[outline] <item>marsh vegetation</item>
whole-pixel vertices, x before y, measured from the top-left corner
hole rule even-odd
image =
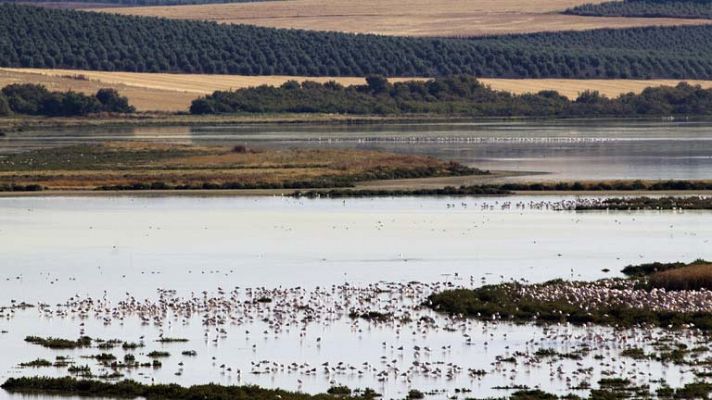
[[[662,271],[626,279],[604,279],[591,282],[555,280],[539,284],[504,283],[484,286],[474,289],[454,289],[431,295],[426,304],[438,311],[486,320],[497,320],[517,322],[595,324],[628,327],[649,325],[659,327],[673,328],[692,327],[705,331],[712,331],[712,292],[709,285],[712,274],[712,263],[700,260],[688,265],[677,263],[661,266]]]
[[[0,184],[10,189],[21,189],[146,190],[245,189],[258,189],[351,187],[356,183],[368,180],[479,175],[488,173],[453,162],[440,161],[432,157],[401,155],[391,153],[355,150],[275,150],[245,149],[241,147],[176,145],[135,142],[110,142],[94,145],[81,145],[52,149],[45,149],[0,156]]]

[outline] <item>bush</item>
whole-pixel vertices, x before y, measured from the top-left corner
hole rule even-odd
[[[96,94],[96,98],[101,104],[102,111],[121,113],[131,113],[135,112],[135,108],[129,105],[127,98],[120,95],[115,89],[107,88],[101,88]]]
[[[44,86],[32,84],[12,84],[3,88],[2,92],[7,98],[12,111],[19,114],[38,115],[43,111],[45,103],[50,100],[50,93]]]
[[[30,84],[13,84],[2,88],[2,98],[0,98],[0,115],[8,115],[8,110],[3,110],[3,104],[9,106],[9,110],[18,114],[50,116],[83,116],[101,111],[125,113],[130,113],[136,110],[128,104],[127,98],[120,96],[115,89],[100,89],[94,97],[75,92],[52,92],[42,85]]]

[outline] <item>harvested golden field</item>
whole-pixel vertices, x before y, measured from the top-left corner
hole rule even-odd
[[[290,0],[247,3],[115,8],[100,8],[95,10],[127,15],[156,16],[177,19],[199,19],[234,24],[248,24],[268,27],[392,35],[421,36],[476,36],[496,34],[570,30],[585,30],[599,28],[618,28],[655,25],[701,24],[712,21],[665,18],[626,18],[590,17],[562,15],[557,12],[573,6],[591,2],[598,3],[604,0],[542,0],[525,2],[514,0],[368,0],[361,1],[343,0]]]
[[[414,156],[372,151],[346,150],[262,150],[243,147],[203,146],[133,142],[108,142],[95,145],[79,145],[60,148],[35,150],[0,157],[0,188],[37,185],[49,190],[142,189],[246,189],[347,187],[359,182],[371,180],[480,174],[478,170],[424,156]]]
[[[517,94],[536,93],[543,90],[554,90],[571,99],[575,99],[579,94],[587,90],[597,91],[606,96],[612,98],[631,92],[638,93],[649,87],[666,86],[676,86],[680,80],[627,80],[621,79],[605,80],[601,79],[591,80],[559,79],[491,79],[483,78],[479,80],[495,89]],[[685,82],[695,85],[700,85],[705,88],[712,88],[712,81],[686,80]]]
[[[82,75],[82,71],[59,71],[49,74],[44,74],[34,70],[16,71],[5,69],[0,69],[0,87],[15,83],[32,83],[41,84],[54,91],[66,91],[70,90],[87,94],[94,94],[101,88],[111,87],[116,89],[123,95],[127,96],[132,104],[140,111],[167,111],[172,112],[186,110],[191,100],[198,96],[194,93],[189,93],[181,91],[151,88],[139,85],[133,85],[125,84],[115,80],[109,81],[105,80],[76,78],[75,75]]]
[[[186,111],[195,98],[220,90],[237,89],[261,85],[280,85],[288,80],[324,82],[334,80],[345,85],[365,84],[365,79],[360,77],[309,77],[173,74],[113,72],[49,69],[20,69],[2,68],[0,72],[0,86],[21,82],[41,83],[53,90],[73,90],[92,94],[102,87],[113,87],[128,97],[132,105],[136,106],[139,111]],[[533,93],[543,90],[554,90],[572,99],[585,90],[596,90],[609,97],[615,97],[628,92],[639,93],[647,87],[664,85],[675,86],[679,81],[673,80],[584,80],[562,79],[497,79],[481,78],[482,82],[497,90],[507,91],[518,94]],[[692,84],[698,84],[706,88],[712,88],[712,81],[687,80]],[[414,80],[421,80],[426,78],[390,78],[391,82]]]

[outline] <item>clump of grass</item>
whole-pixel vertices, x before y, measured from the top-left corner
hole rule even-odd
[[[555,400],[559,398],[557,396],[540,390],[536,389],[534,390],[520,390],[513,393],[510,397],[511,400]]]
[[[19,364],[20,367],[25,368],[32,367],[30,368],[49,367],[53,366],[53,363],[47,360],[43,359],[37,359],[32,361],[24,363]]]
[[[182,338],[162,337],[161,338],[157,340],[157,342],[162,343],[184,343],[189,341],[189,339],[183,338]]]
[[[627,357],[639,360],[647,359],[648,357],[643,349],[639,348],[630,348],[622,351],[621,354],[622,357]]]
[[[712,263],[700,263],[689,265],[679,268],[662,271],[654,273],[649,277],[649,283],[651,287],[669,290],[689,290],[712,289]]]
[[[49,337],[45,338],[34,336],[28,336],[25,338],[25,342],[39,345],[51,349],[73,349],[87,347],[91,346],[92,342],[92,338],[85,336],[80,338],[76,340],[72,340],[57,338]]]
[[[86,365],[82,366],[70,366],[67,371],[71,374],[77,375],[81,377],[88,378],[92,377],[93,375],[90,367]]]
[[[84,358],[89,358],[94,359],[101,362],[108,362],[116,360],[116,358],[113,354],[107,353],[102,353],[100,354],[93,355],[87,356],[81,356]]]
[[[108,340],[96,339],[93,341],[97,343],[97,348],[103,350],[108,350],[112,349],[121,344],[123,344],[121,340],[116,339]]]
[[[369,321],[380,322],[388,322],[393,320],[394,315],[391,313],[387,313],[375,311],[358,311],[354,310],[349,313],[349,317],[352,319],[357,319],[361,318]]]
[[[352,391],[349,387],[345,386],[331,386],[327,391],[328,394],[342,396],[346,396],[350,395]]]
[[[152,358],[165,358],[170,356],[170,354],[169,352],[161,351],[153,351],[149,353],[148,352],[147,357]]]
[[[144,344],[142,343],[126,342],[124,342],[122,346],[122,349],[125,350],[133,350],[144,347]]]

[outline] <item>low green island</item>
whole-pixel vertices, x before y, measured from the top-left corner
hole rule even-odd
[[[425,304],[436,311],[489,321],[507,321],[517,323],[568,323],[580,325],[593,324],[621,327],[650,326],[665,328],[693,328],[707,332],[712,331],[712,315],[707,305],[710,300],[710,293],[708,289],[712,288],[712,261],[697,260],[689,264],[679,263],[636,266],[627,267],[624,271],[630,277],[604,279],[593,281],[568,281],[560,279],[537,284],[527,284],[512,282],[484,286],[474,289],[453,289],[431,295]]]

